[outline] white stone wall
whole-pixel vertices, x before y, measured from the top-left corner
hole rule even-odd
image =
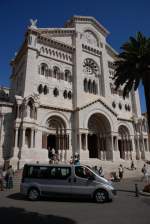
[[[138,91],[135,92],[135,97],[131,97],[124,99],[117,94],[111,94],[110,84],[112,80],[109,73],[111,69],[108,65],[108,62],[114,62],[117,56],[115,50],[108,46],[106,38],[109,33],[104,28],[93,19],[88,17],[85,19],[80,17],[66,28],[43,29],[32,26],[28,29],[28,33],[26,41],[13,62],[13,70],[10,94],[17,106],[18,116],[16,120],[10,116],[12,108],[8,107],[4,113],[8,116],[8,123],[5,127],[3,123],[1,130],[1,136],[6,138],[9,134],[5,136],[4,129],[8,129],[15,130],[17,134],[20,127],[20,140],[21,144],[19,147],[15,143],[13,158],[14,159],[12,163],[17,164],[19,160],[19,166],[22,167],[24,163],[34,161],[41,161],[48,162],[48,153],[46,148],[42,148],[42,132],[51,133],[46,124],[47,120],[53,116],[61,118],[65,123],[67,134],[69,134],[69,149],[67,152],[67,160],[69,160],[71,155],[76,152],[79,152],[82,160],[88,160],[90,155],[87,147],[85,151],[81,147],[81,134],[85,134],[87,139],[88,129],[88,122],[91,116],[95,114],[101,114],[107,121],[110,127],[107,139],[107,147],[109,150],[109,159],[117,162],[120,158],[117,142],[119,137],[118,130],[120,126],[124,126],[129,132],[133,147],[133,158],[136,158],[137,151],[134,140],[140,136],[135,131],[132,117],[136,115],[137,119],[141,117],[141,112]],[[71,82],[55,78],[50,75],[40,75],[39,70],[41,63],[45,63],[50,71],[53,71],[54,66],[58,66],[62,75],[67,70],[71,71],[72,78]],[[94,94],[84,91],[84,79],[96,81],[98,93]],[[84,61],[91,58],[98,67],[98,73],[88,73],[84,71]],[[37,111],[37,118],[31,119],[26,115],[27,105],[31,98]],[[28,148],[23,144],[25,137],[25,132],[27,128],[31,129],[31,137],[35,139],[35,144]],[[48,94],[39,93],[39,85],[47,86],[48,90]],[[71,100],[63,96],[64,90],[71,91],[72,95]],[[12,152],[7,145],[12,144],[10,140],[5,144],[7,149],[5,152],[8,152],[10,158],[12,156]],[[56,97],[53,92],[56,87],[59,91],[59,95]],[[125,109],[125,104],[130,105],[131,111]],[[145,154],[147,159],[149,156],[149,148]],[[12,133],[9,139],[13,139],[15,135]],[[133,113],[133,100],[136,112]],[[116,107],[114,108],[112,104],[115,101]],[[119,102],[122,105],[122,109],[119,108]],[[147,133],[145,133],[144,138],[147,139]],[[112,141],[116,138],[116,144]],[[2,158],[2,146],[0,150]],[[19,112],[23,114],[20,118]],[[143,153],[139,151],[140,156]],[[1,146],[3,141],[1,139]]]

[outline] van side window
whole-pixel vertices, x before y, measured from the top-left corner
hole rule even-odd
[[[49,177],[49,167],[43,166],[32,166],[28,167],[28,172],[27,177],[30,178],[38,178],[43,179],[44,177],[44,179]]]
[[[88,168],[80,166],[76,166],[78,167],[75,167],[75,175],[82,178],[87,178],[88,180],[88,178],[93,176],[93,174]]]
[[[52,179],[67,179],[71,174],[71,168],[69,167],[53,167],[51,168],[50,169],[50,174],[49,178]]]

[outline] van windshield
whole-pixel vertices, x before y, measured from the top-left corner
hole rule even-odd
[[[83,178],[87,178],[87,179],[91,177],[94,177],[94,175],[91,170],[86,167],[82,166],[76,166],[75,168],[75,172],[76,176]]]

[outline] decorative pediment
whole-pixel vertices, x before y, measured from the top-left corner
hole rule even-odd
[[[104,103],[104,99],[103,101],[100,97],[99,99],[93,101],[83,106],[78,108],[77,110],[83,110],[85,108],[97,103],[98,102],[101,104],[115,116],[117,117],[118,115],[105,101]]]

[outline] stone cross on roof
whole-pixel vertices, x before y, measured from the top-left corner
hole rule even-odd
[[[36,26],[37,22],[37,19],[33,20],[34,19],[30,19],[30,23],[31,23],[30,27],[33,28],[37,28],[37,24]]]

